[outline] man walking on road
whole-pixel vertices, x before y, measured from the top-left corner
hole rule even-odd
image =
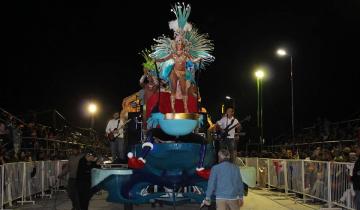
[[[207,189],[206,193],[206,197],[202,205],[211,205],[211,196],[215,194],[217,210],[239,210],[243,203],[244,189],[239,167],[234,164],[230,162],[230,151],[223,149],[218,152],[219,164],[212,167]]]

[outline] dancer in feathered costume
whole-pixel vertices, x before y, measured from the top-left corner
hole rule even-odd
[[[171,95],[171,106],[172,112],[175,112],[175,96],[177,91],[177,84],[179,81],[185,112],[188,112],[188,89],[191,83],[194,82],[194,74],[189,70],[193,67],[197,70],[215,59],[209,54],[213,49],[213,45],[208,38],[206,34],[199,34],[197,30],[191,24],[187,22],[191,9],[190,5],[184,6],[186,5],[177,3],[171,11],[176,15],[177,19],[169,22],[169,26],[174,32],[174,40],[164,36],[155,39],[156,44],[153,48],[154,52],[149,55],[159,63],[160,71],[160,78],[170,83]]]
[[[195,71],[203,68],[215,59],[210,53],[213,49],[213,44],[208,38],[207,34],[199,34],[197,29],[187,22],[191,9],[190,5],[186,5],[177,3],[171,11],[175,14],[177,19],[169,22],[169,26],[174,32],[174,39],[164,36],[154,40],[157,43],[152,47],[153,52],[149,56],[158,63],[159,71],[159,78],[170,83],[171,97],[170,99],[172,112],[175,113],[175,97],[177,92],[178,82],[181,91],[184,107],[184,111],[188,113],[188,88],[195,83]],[[148,131],[146,142],[142,146],[142,153],[138,158],[134,157],[132,153],[128,154],[129,159],[128,163],[130,168],[135,168],[139,169],[143,167],[146,161],[145,159],[147,155],[153,148],[154,137],[162,134],[161,130],[156,128]],[[195,136],[199,144],[201,144],[200,153],[200,159],[196,169],[199,176],[206,178],[208,178],[210,171],[203,168],[206,150],[206,140],[203,138]],[[198,134],[191,134],[184,136],[186,139]]]

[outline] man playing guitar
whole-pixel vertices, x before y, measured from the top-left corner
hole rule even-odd
[[[232,162],[236,156],[237,148],[236,149],[235,136],[235,131],[236,129],[240,129],[241,125],[238,120],[234,117],[234,109],[230,107],[226,109],[226,115],[223,117],[216,123],[217,129],[221,131],[221,139],[219,140],[220,148],[229,150],[231,158]]]
[[[113,163],[115,162],[124,161],[125,159],[125,146],[124,135],[124,131],[123,127],[126,125],[129,120],[125,122],[126,117],[124,112],[122,110],[121,114],[121,118],[118,112],[114,113],[113,115],[113,119],[109,120],[109,121],[106,127],[106,135],[110,142],[110,146],[112,157]]]

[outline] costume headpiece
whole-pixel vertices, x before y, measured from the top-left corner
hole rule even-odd
[[[177,3],[171,10],[175,15],[177,19],[169,22],[169,28],[173,30],[175,34],[175,36],[178,34],[182,34],[186,31],[191,31],[192,27],[193,26],[189,23],[187,21],[191,11],[191,7],[189,4],[185,6],[185,5],[183,2],[182,5],[179,3]]]
[[[142,55],[145,60],[146,61],[142,64],[144,68],[148,69],[150,71],[155,71],[156,69],[155,63],[154,59],[150,57],[150,55],[151,51],[147,49],[144,49],[140,54]]]

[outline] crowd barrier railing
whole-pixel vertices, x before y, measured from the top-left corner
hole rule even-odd
[[[0,194],[1,198],[0,202],[1,206],[1,210],[3,210],[5,205],[12,206],[14,201],[16,201],[21,204],[28,203],[35,203],[33,199],[34,195],[45,196],[50,196],[53,191],[57,190],[61,187],[66,185],[66,179],[57,180],[57,177],[61,174],[64,169],[64,165],[67,164],[67,160],[62,160],[58,161],[44,161],[24,162],[8,163],[0,166],[1,173],[0,174],[0,183],[1,187]]]
[[[97,146],[93,145],[88,142],[86,144],[78,142],[75,142],[67,140],[63,140],[56,138],[46,138],[32,137],[24,136],[23,135],[22,140],[23,147],[19,148],[19,150],[24,151],[29,151],[33,153],[48,152],[52,153],[57,152],[66,152],[70,150],[74,145],[78,145],[82,147],[90,147],[98,151],[104,152],[104,153],[108,151],[108,147],[104,146],[106,145],[101,146]],[[37,142],[39,145],[35,146],[33,142]]]
[[[354,202],[355,194],[352,183],[350,182],[349,178],[352,174],[354,163],[331,162],[307,160],[281,159],[255,158],[240,158],[249,166],[257,168],[256,178],[258,187],[265,188],[275,188],[284,191],[285,195],[289,195],[289,192],[297,194],[303,198],[303,202],[306,202],[310,198],[325,202],[329,208],[333,207],[337,207],[351,210],[355,210],[355,204]]]

